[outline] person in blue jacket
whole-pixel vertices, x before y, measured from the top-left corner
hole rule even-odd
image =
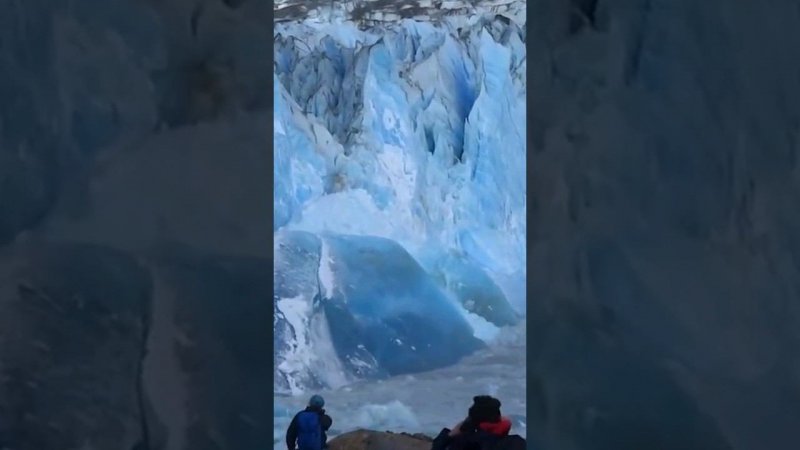
[[[310,399],[308,405],[304,410],[297,413],[292,420],[287,430],[286,436],[287,450],[322,450],[327,448],[327,437],[326,433],[330,428],[332,424],[332,418],[326,414],[323,408],[325,403],[323,398],[318,395],[313,395]]]

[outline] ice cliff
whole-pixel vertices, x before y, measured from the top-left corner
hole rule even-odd
[[[525,151],[525,53],[523,24],[489,13],[437,21],[404,20],[393,24],[375,24],[360,29],[351,21],[336,23],[307,20],[275,25],[274,123],[275,301],[276,390],[297,391],[305,387],[342,385],[348,379],[428,370],[450,364],[481,346],[475,326],[515,324],[524,310],[526,206]]]

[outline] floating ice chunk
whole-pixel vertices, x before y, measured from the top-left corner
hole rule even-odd
[[[411,373],[448,365],[482,346],[464,317],[428,275],[402,247],[392,240],[362,236],[331,236],[327,239],[336,262],[335,275],[340,284],[335,296],[324,303],[326,316],[338,326],[332,330],[332,338],[339,353],[354,354],[364,348],[377,362],[378,366],[390,374]]]

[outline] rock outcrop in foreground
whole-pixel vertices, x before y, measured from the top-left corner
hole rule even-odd
[[[361,429],[340,435],[329,441],[329,450],[430,450],[434,439],[422,434],[394,433],[389,431],[383,432]],[[509,448],[520,448],[525,446],[525,440],[513,434],[507,438],[504,438],[501,443],[496,444],[496,449]]]
[[[351,432],[345,433],[334,438],[329,441],[329,450],[430,450],[432,440],[430,437],[420,434],[414,434],[385,432],[381,432],[369,430],[357,430]]]

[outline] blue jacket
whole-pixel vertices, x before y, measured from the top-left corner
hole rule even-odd
[[[326,433],[332,425],[332,418],[325,413],[324,409],[318,409],[309,407],[295,415],[287,430],[286,437],[286,441],[288,450],[322,450],[327,447],[327,437]]]

